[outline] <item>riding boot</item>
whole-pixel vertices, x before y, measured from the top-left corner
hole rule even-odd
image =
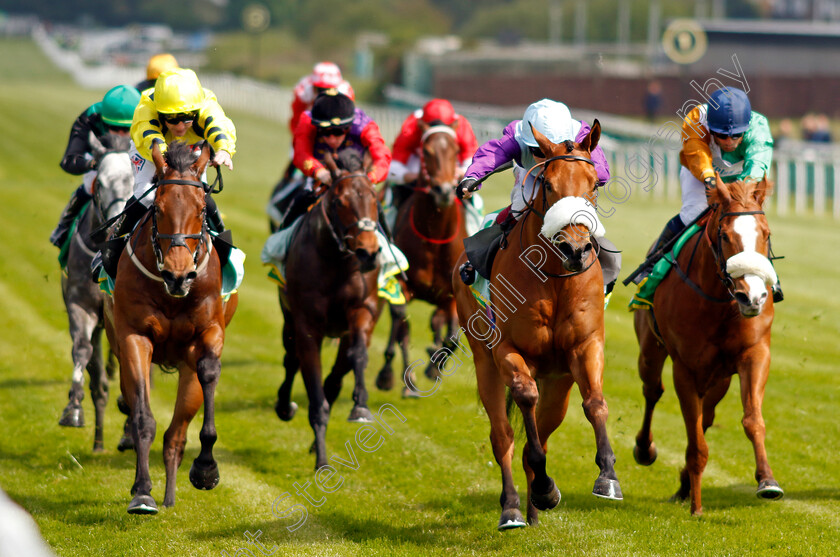
[[[685,225],[678,214],[667,223],[653,247],[649,256],[654,256],[668,244],[673,238],[677,236],[685,229]],[[659,256],[650,258],[647,264],[632,281],[637,285],[649,275],[659,258]]]
[[[142,217],[149,210],[132,196],[127,202],[121,218],[116,224],[110,237],[100,249],[101,256],[92,262],[93,281],[98,283],[98,262],[107,274],[113,278],[116,277],[117,266],[126,241],[125,236],[131,232]]]
[[[52,233],[50,237],[50,242],[60,249],[66,240],[73,223],[86,203],[93,198],[82,185],[74,191],[68,203],[62,213],[56,229]]]
[[[216,203],[211,194],[208,193],[205,197],[206,205],[206,216],[209,228],[212,232],[220,233],[225,231],[225,227]]]
[[[465,285],[470,285],[474,283],[476,279],[476,271],[472,264],[468,261],[467,261],[461,265],[459,269],[460,278]]]

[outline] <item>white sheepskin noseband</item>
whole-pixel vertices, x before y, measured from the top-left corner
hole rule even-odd
[[[562,198],[549,208],[545,216],[544,223],[540,233],[548,239],[554,238],[562,229],[571,224],[577,224],[585,226],[593,237],[599,238],[605,236],[605,229],[599,218],[593,205],[586,198],[571,196]]]
[[[755,275],[762,279],[766,285],[771,286],[778,282],[777,275],[769,259],[757,252],[753,251],[745,251],[734,255],[727,260],[726,265],[726,270],[728,274],[734,278],[739,278],[747,274]]]

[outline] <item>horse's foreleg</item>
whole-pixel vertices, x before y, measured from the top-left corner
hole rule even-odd
[[[295,332],[297,339],[296,348],[309,401],[309,421],[315,435],[314,448],[316,455],[316,470],[327,464],[325,441],[325,434],[329,418],[330,407],[325,397],[322,382],[320,351],[323,337],[298,325]]]
[[[91,340],[99,317],[77,304],[67,304],[70,335],[73,342],[71,354],[73,362],[72,384],[68,396],[68,402],[59,421],[59,425],[67,427],[84,427],[85,423],[82,402],[84,398],[84,372],[92,358],[94,349]]]
[[[368,350],[374,325],[375,325],[374,312],[365,306],[354,313],[350,320],[349,344],[347,352],[347,358],[353,370],[355,380],[353,394],[354,406],[347,421],[358,423],[367,423],[373,421],[373,416],[367,406],[368,394],[364,381],[364,373],[368,363]]]
[[[215,423],[215,390],[221,375],[221,363],[219,357],[223,340],[223,332],[220,328],[204,335],[204,345],[210,347],[218,346],[218,350],[210,349],[196,362],[195,371],[202,390],[204,407],[202,427],[199,436],[201,444],[201,451],[194,461],[189,474],[191,482],[195,488],[206,490],[213,489],[219,482],[220,477],[217,464],[212,454],[212,450],[217,438]]]
[[[350,334],[345,334],[340,339],[336,359],[330,373],[324,380],[324,395],[328,404],[331,409],[341,390],[343,378],[352,368],[352,363],[349,357],[350,339]]]
[[[277,401],[275,405],[275,411],[279,418],[284,421],[290,421],[294,416],[298,408],[297,404],[291,401],[291,392],[295,376],[300,368],[300,362],[298,359],[295,347],[294,323],[288,312],[284,312],[284,321],[282,337],[285,352],[284,361],[285,377],[277,392]]]
[[[105,366],[102,350],[102,327],[97,327],[94,331],[92,339],[93,350],[91,359],[87,366],[90,377],[90,390],[95,412],[95,430],[93,452],[104,452],[103,434],[104,426],[104,416],[109,392],[108,375]]]
[[[547,442],[551,433],[557,429],[564,419],[567,411],[572,386],[574,382],[573,377],[569,374],[557,377],[552,376],[539,381],[539,390],[540,396],[536,411],[537,430],[542,444],[543,451],[547,454]],[[530,483],[535,475],[528,465],[527,459],[522,459],[529,485],[528,522],[533,525],[538,524],[538,510],[530,500]]]
[[[553,508],[559,503],[560,494],[553,480],[546,474],[546,457],[536,424],[535,410],[539,397],[537,386],[522,356],[506,342],[502,342],[497,350],[497,359],[501,373],[510,389],[512,397],[522,413],[527,440],[523,453],[523,461],[533,472],[533,478],[529,483],[529,499],[538,510],[547,510]]]
[[[571,352],[569,364],[572,375],[579,388],[583,400],[582,405],[586,417],[593,427],[596,443],[596,462],[600,471],[593,488],[593,494],[599,497],[615,500],[622,500],[623,496],[614,468],[616,458],[610,444],[606,427],[609,411],[602,392],[604,362],[603,341],[593,339]]]
[[[639,376],[643,383],[643,393],[645,400],[645,408],[642,426],[637,435],[633,452],[634,458],[638,464],[646,466],[650,465],[657,459],[657,452],[651,431],[654,408],[664,392],[664,387],[662,381],[662,370],[667,354],[664,348],[659,342],[651,329],[650,324],[651,317],[647,311],[637,310],[634,315],[634,324],[640,350],[638,360],[638,368]]]
[[[505,387],[493,362],[492,357],[481,348],[475,354],[476,377],[479,394],[490,421],[490,438],[494,456],[501,469],[502,477],[502,491],[500,497],[502,512],[497,528],[503,530],[525,526],[525,522],[520,510],[520,499],[516,489],[512,475],[512,462],[514,451],[514,433],[506,413],[505,394]]]
[[[739,362],[738,370],[740,379],[742,404],[744,411],[742,422],[745,433],[753,444],[756,463],[756,469],[755,476],[758,483],[757,496],[766,499],[779,499],[785,494],[774,477],[768,461],[765,446],[765,424],[762,413],[763,400],[766,382],[768,377],[770,360],[769,351],[764,345],[755,348]]]
[[[179,371],[179,382],[175,407],[170,425],[165,433],[163,443],[163,457],[166,473],[166,486],[163,506],[172,507],[175,503],[177,469],[181,464],[187,439],[187,428],[203,402],[203,393],[201,384],[195,371],[183,365]]]
[[[697,516],[702,515],[701,487],[702,474],[708,461],[708,449],[703,431],[702,400],[697,392],[692,374],[683,363],[678,360],[673,360],[673,372],[675,388],[679,399],[687,434],[686,463],[685,469],[681,473],[681,484],[679,489],[672,499],[683,500],[690,494],[691,500],[691,514]],[[689,482],[686,486],[686,476]]]
[[[149,451],[156,432],[156,423],[151,411],[149,400],[149,376],[151,367],[152,349],[151,341],[147,337],[136,334],[129,334],[122,339],[120,349],[121,360],[120,370],[122,394],[130,409],[131,431],[136,453],[136,469],[135,480],[131,490],[133,498],[128,507],[128,512],[134,514],[155,514],[158,510],[155,501],[150,494],[152,486],[149,470]]]
[[[437,307],[433,312],[430,319],[430,327],[432,331],[434,345],[426,350],[432,357],[443,345],[443,331],[445,327],[449,326],[449,320],[447,317],[448,314],[445,308]],[[431,357],[424,374],[430,379],[434,379],[440,375],[435,363]]]
[[[384,354],[384,363],[377,376],[375,384],[378,389],[387,391],[393,388],[393,371],[392,362],[395,356],[395,346],[397,343],[397,337],[401,327],[401,320],[406,318],[406,304],[388,304],[391,321],[391,325],[388,342]]]

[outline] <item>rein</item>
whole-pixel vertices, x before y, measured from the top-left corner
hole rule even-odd
[[[730,216],[753,215],[765,215],[764,211],[756,210],[752,211],[739,211],[722,213],[718,218],[718,225],[717,242],[712,242],[709,233],[708,221],[703,231],[703,236],[712,252],[716,266],[716,275],[728,292],[730,298],[718,298],[706,294],[688,275],[691,265],[700,242],[696,242],[687,267],[685,271],[681,269],[675,257],[667,260],[672,264],[682,280],[687,284],[699,295],[709,301],[716,303],[729,303],[735,298],[732,289],[735,282],[726,270],[726,262],[721,258],[722,248],[721,236],[722,228],[721,219]]]
[[[409,219],[412,232],[422,240],[426,242],[439,245],[443,244],[447,244],[453,241],[457,236],[460,230],[462,221],[462,209],[456,208],[457,221],[456,224],[455,229],[451,236],[443,239],[437,239],[424,236],[417,228],[414,216],[414,210],[415,206],[413,203],[410,208]],[[459,199],[456,200],[457,205],[463,205]]]

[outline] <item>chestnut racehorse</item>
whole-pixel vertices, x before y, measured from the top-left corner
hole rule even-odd
[[[155,145],[153,158],[159,180],[154,205],[131,235],[119,261],[113,296],[106,305],[108,337],[120,360],[122,393],[130,410],[131,430],[136,452],[136,474],[128,513],[155,514],[158,506],[150,494],[152,485],[149,473],[149,450],[156,433],[156,423],[151,411],[149,397],[151,363],[179,369],[179,384],[172,421],[164,436],[163,453],[166,475],[164,506],[171,507],[175,504],[176,474],[184,453],[188,425],[203,403],[204,417],[200,432],[201,450],[190,470],[190,480],[197,489],[213,489],[219,482],[219,471],[211,451],[217,437],[214,420],[214,395],[221,371],[221,355],[227,326],[239,302],[235,292],[225,303],[221,295],[222,275],[218,253],[213,250],[206,220],[205,190],[201,178],[211,156],[211,147],[205,142],[197,159],[191,147],[174,141],[163,157]]]
[[[514,435],[506,412],[505,395],[507,389],[522,414],[527,441],[522,458],[528,484],[528,523],[538,523],[538,511],[556,507],[561,493],[546,472],[547,439],[565,418],[572,388],[576,383],[582,396],[584,413],[595,431],[596,461],[600,471],[593,490],[594,495],[610,499],[623,499],[614,467],[615,458],[606,431],[608,409],[602,393],[604,358],[604,287],[601,269],[590,237],[604,235],[593,206],[598,176],[590,156],[600,137],[600,124],[596,119],[589,134],[579,144],[568,141],[556,145],[534,128],[534,136],[547,158],[537,178],[529,213],[521,218],[510,233],[507,248],[498,251],[492,266],[491,287],[494,324],[455,270],[452,277],[458,309],[473,354],[479,394],[490,419],[493,453],[502,470],[501,517],[498,526],[499,530],[525,526],[512,474]],[[549,256],[556,250],[561,254],[556,259]]]
[[[322,197],[306,214],[289,249],[285,264],[286,286],[281,292],[281,307],[284,317],[283,333],[285,378],[278,391],[276,413],[284,422],[292,419],[298,406],[291,400],[291,389],[296,371],[301,369],[309,401],[309,421],[315,435],[316,470],[327,464],[325,435],[331,407],[338,396],[344,375],[352,370],[354,374],[353,407],[348,418],[349,422],[371,422],[373,417],[367,405],[368,394],[364,382],[364,372],[368,362],[368,348],[379,313],[377,284],[379,244],[375,232],[378,215],[376,193],[359,156],[350,148],[339,153],[340,170],[329,155],[325,163],[332,175],[332,183]],[[340,338],[338,353],[330,374],[322,383],[321,347],[325,336]]]
[[[771,327],[774,315],[773,301],[767,290],[776,282],[776,273],[767,257],[770,231],[762,206],[768,189],[767,182],[735,182],[726,184],[718,177],[717,188],[706,192],[711,211],[704,228],[685,244],[676,260],[674,272],[669,273],[655,291],[652,310],[637,310],[633,319],[640,348],[638,366],[646,402],[643,424],[636,438],[634,457],[639,464],[650,465],[655,461],[657,454],[651,431],[653,409],[663,393],[662,368],[667,356],[672,359],[674,384],[680,403],[687,433],[686,463],[680,474],[680,487],[672,499],[681,501],[691,497],[691,514],[702,515],[701,477],[709,457],[704,433],[713,423],[716,406],[727,392],[733,374],[738,374],[743,408],[742,426],[754,449],[758,498],[779,499],[784,493],[774,478],[765,452],[765,425],[762,412],[765,385],[769,375]]]
[[[407,284],[403,285],[407,302],[417,298],[435,306],[430,322],[435,346],[429,349],[430,355],[443,345],[445,327],[447,340],[459,326],[452,287],[451,273],[457,259],[463,251],[463,241],[467,236],[465,207],[454,195],[457,184],[458,146],[454,130],[445,124],[430,126],[421,120],[419,124],[423,130],[421,156],[421,166],[416,186],[412,193],[400,207],[392,233],[394,242],[406,256],[410,266],[406,272]],[[391,331],[385,354],[385,363],[376,381],[377,387],[388,391],[393,385],[392,363],[395,343],[400,345],[405,367],[409,364],[408,344],[409,330],[405,304],[396,305],[390,306],[391,320]],[[425,373],[431,377],[437,369],[434,363],[430,362]],[[407,385],[402,392],[409,396],[412,390]],[[413,376],[407,381],[414,384]]]

